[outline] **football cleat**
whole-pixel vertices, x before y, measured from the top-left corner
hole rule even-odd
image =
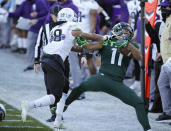
[[[62,115],[58,114],[54,122],[54,128],[61,129],[67,129],[63,126]]]
[[[26,122],[27,115],[29,108],[28,102],[24,101],[22,102],[21,103],[21,111],[22,109],[21,115],[23,122]]]
[[[54,116],[54,113],[51,117],[51,118],[48,119],[47,122],[54,122],[56,117],[56,113]]]
[[[3,104],[0,104],[0,121],[4,120],[6,115],[6,111],[5,108]]]

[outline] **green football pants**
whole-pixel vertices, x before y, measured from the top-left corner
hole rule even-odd
[[[93,76],[89,78],[83,82],[76,88],[72,90],[66,101],[66,105],[70,105],[73,101],[77,99],[82,93],[87,91],[104,92],[118,98],[125,103],[135,108],[138,120],[143,127],[145,131],[146,131],[149,129],[151,129],[149,123],[147,115],[145,109],[143,100],[135,94],[135,92],[128,87],[123,84],[122,82],[118,82],[113,80],[108,76],[98,73],[98,74]]]

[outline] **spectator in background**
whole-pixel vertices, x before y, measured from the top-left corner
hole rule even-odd
[[[29,0],[27,0],[23,2],[22,1],[21,5],[17,5],[17,8],[15,12],[13,12],[9,13],[9,17],[12,18],[13,18],[14,22],[14,36],[15,40],[17,38],[18,49],[12,50],[14,52],[26,53],[27,43],[26,44],[27,40],[27,33],[29,29],[31,26],[31,24],[29,24],[29,20],[33,18],[30,15],[31,11],[32,13],[31,1]]]
[[[31,19],[32,17],[31,23],[32,25],[29,30],[27,37],[27,53],[28,65],[24,70],[24,71],[33,70],[34,60],[34,54],[35,46],[38,34],[40,27],[44,24],[44,20],[39,20],[39,18],[43,17],[41,16],[45,16],[48,12],[48,8],[47,1],[43,0],[27,0],[31,2],[30,7],[32,10],[30,14]]]
[[[158,60],[157,56],[160,52],[160,41],[161,37],[160,33],[162,32],[164,22],[160,22],[160,21],[156,23],[154,29],[152,27],[150,23],[146,18],[145,20],[146,30],[151,39],[152,47],[151,46],[152,50],[152,58],[153,62],[151,63],[155,63],[153,65],[154,69],[152,69],[151,73],[151,77],[150,94],[150,101],[153,103],[151,109],[148,111],[155,113],[162,112],[162,108],[161,99],[157,83],[161,68],[162,62],[163,61],[159,58]]]
[[[113,24],[111,19],[107,12],[100,6],[99,5],[97,19],[96,29],[96,33],[98,34],[105,35],[109,34],[110,31]]]
[[[161,8],[161,12],[162,14],[163,20],[165,23],[165,25],[162,32],[161,39],[161,55],[164,64],[162,66],[159,78],[158,83],[160,93],[162,102],[163,112],[156,120],[157,121],[171,120],[171,31],[171,1],[167,0],[166,0],[160,4]]]
[[[129,87],[132,89],[140,89],[140,66],[138,61],[134,59],[133,58],[134,67],[134,71],[133,72],[135,76],[135,80],[134,83]],[[140,47],[141,39],[141,20],[139,15],[140,13],[138,14],[138,18],[136,22],[136,29],[134,33],[135,37],[135,41],[140,44],[139,45]]]
[[[99,6],[95,1],[89,0],[84,1],[80,0],[73,0],[73,3],[77,6],[79,11],[78,16],[78,24],[80,28],[86,32],[93,33],[95,32],[96,25],[97,19],[97,11],[99,7]],[[81,64],[80,66],[79,63],[82,63],[78,61],[78,54],[74,52],[71,52],[70,55],[70,65],[72,77],[75,78],[74,81],[75,82],[73,86],[74,88],[79,85],[82,81],[83,80],[87,78],[86,69],[85,65]],[[93,62],[93,57],[94,57],[92,52],[87,52],[85,55],[87,60],[87,64],[89,69],[90,74],[92,75],[96,74],[96,66],[94,60]],[[75,67],[78,67],[78,70],[81,66],[81,72],[76,69]],[[80,60],[82,58],[80,57],[79,57]],[[81,97],[84,98],[84,95]],[[76,79],[78,80],[75,80]]]
[[[20,32],[16,27],[16,26],[18,22],[18,19],[20,18],[13,18],[12,29],[13,34],[11,40],[10,44],[11,48],[11,51],[14,52],[19,52],[20,53],[20,50],[22,54],[23,53],[27,52],[26,51],[26,38],[21,39],[19,36],[18,32],[19,33]],[[23,2],[25,0],[14,0],[15,2],[15,10],[9,12],[15,12]],[[19,48],[20,45],[18,44],[21,43],[22,40],[22,43],[23,49],[21,50]],[[20,38],[20,40],[18,39]],[[24,44],[25,42],[25,46]]]
[[[96,0],[101,7],[107,12],[110,18],[112,18],[112,16],[113,16],[115,12],[112,11],[114,11],[113,6],[116,5],[120,5],[120,15],[121,17],[120,22],[128,22],[129,16],[127,5],[126,1],[124,0]],[[116,24],[115,21],[116,20],[113,20],[113,24]]]
[[[6,22],[5,23],[1,23],[1,20],[0,23],[0,48],[10,48],[10,39],[9,35],[11,34],[11,23],[12,23],[11,19],[8,18]],[[0,7],[6,10],[7,11],[13,11],[15,8],[14,0],[0,0]]]

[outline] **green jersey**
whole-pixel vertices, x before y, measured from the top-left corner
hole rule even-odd
[[[127,71],[127,68],[129,64],[131,57],[125,56],[124,55],[120,53],[119,49],[115,48],[112,43],[116,42],[118,40],[116,39],[111,39],[113,40],[109,40],[104,43],[103,42],[103,46],[101,50],[100,49],[101,59],[101,66],[99,70],[99,72],[107,75],[111,77],[113,77],[111,78],[115,80],[122,81],[124,79],[126,71]],[[136,47],[138,47],[137,43],[133,42],[130,42]]]

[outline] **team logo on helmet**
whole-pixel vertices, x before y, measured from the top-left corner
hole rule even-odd
[[[68,21],[72,22],[73,20],[73,23],[76,19],[76,15],[74,11],[70,8],[64,8],[60,10],[58,14],[58,21]]]

